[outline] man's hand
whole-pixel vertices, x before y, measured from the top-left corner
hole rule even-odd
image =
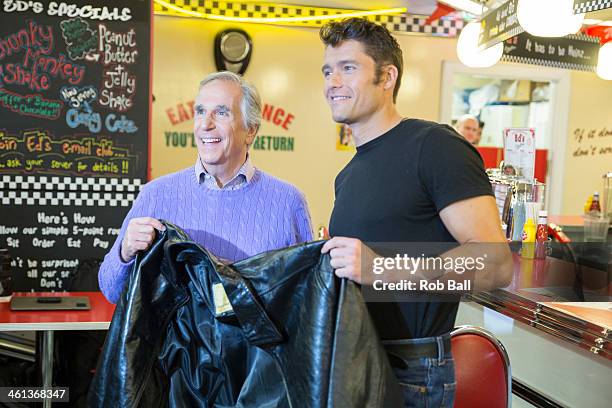
[[[330,253],[331,259],[331,265],[335,270],[336,277],[347,278],[361,284],[372,284],[372,280],[373,274],[368,271],[363,272],[361,267],[372,268],[373,260],[376,255],[370,248],[365,245],[358,239],[343,237],[334,237],[325,243],[320,251],[323,253]]]
[[[147,250],[152,243],[155,237],[155,230],[164,231],[165,227],[159,220],[149,217],[141,217],[131,219],[127,227],[126,232],[122,241],[121,250],[121,257],[124,262],[129,262],[136,256],[137,252]]]

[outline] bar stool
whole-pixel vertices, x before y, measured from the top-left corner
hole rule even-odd
[[[455,362],[456,382],[457,382],[455,404],[455,408],[476,408],[480,407],[493,408],[505,408],[511,406],[511,385],[512,381],[509,357],[503,344],[490,332],[482,328],[474,326],[460,326],[451,331],[451,350]]]

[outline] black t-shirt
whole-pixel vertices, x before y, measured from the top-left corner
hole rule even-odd
[[[367,243],[436,242],[456,242],[444,225],[439,215],[440,211],[450,204],[468,198],[485,195],[493,195],[491,185],[485,172],[481,157],[475,148],[448,126],[416,119],[406,119],[388,132],[357,148],[357,153],[335,179],[335,201],[330,223],[330,235],[357,238]],[[391,303],[369,302],[368,307],[381,339],[417,338],[435,336],[450,332],[453,328],[458,306],[458,301],[445,302],[411,302]]]

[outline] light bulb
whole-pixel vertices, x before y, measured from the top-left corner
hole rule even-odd
[[[517,7],[517,18],[519,23],[525,31],[534,36],[545,37],[561,37],[578,32],[582,26],[584,18],[584,14],[573,14],[573,0],[519,0]]]
[[[503,53],[503,41],[482,51],[478,47],[478,41],[480,30],[480,22],[471,22],[462,29],[457,42],[457,55],[460,61],[468,67],[479,68],[489,67],[495,65],[500,59]]]
[[[598,64],[596,70],[597,75],[601,78],[607,80],[612,80],[612,42],[608,42],[603,45],[600,48],[598,56]]]

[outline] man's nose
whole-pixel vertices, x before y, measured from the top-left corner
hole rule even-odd
[[[333,72],[328,75],[328,85],[329,87],[338,88],[342,86],[342,81],[341,77],[338,73],[334,72]]]
[[[206,113],[199,121],[198,127],[202,129],[207,131],[215,128],[215,123],[214,121],[211,113]]]

